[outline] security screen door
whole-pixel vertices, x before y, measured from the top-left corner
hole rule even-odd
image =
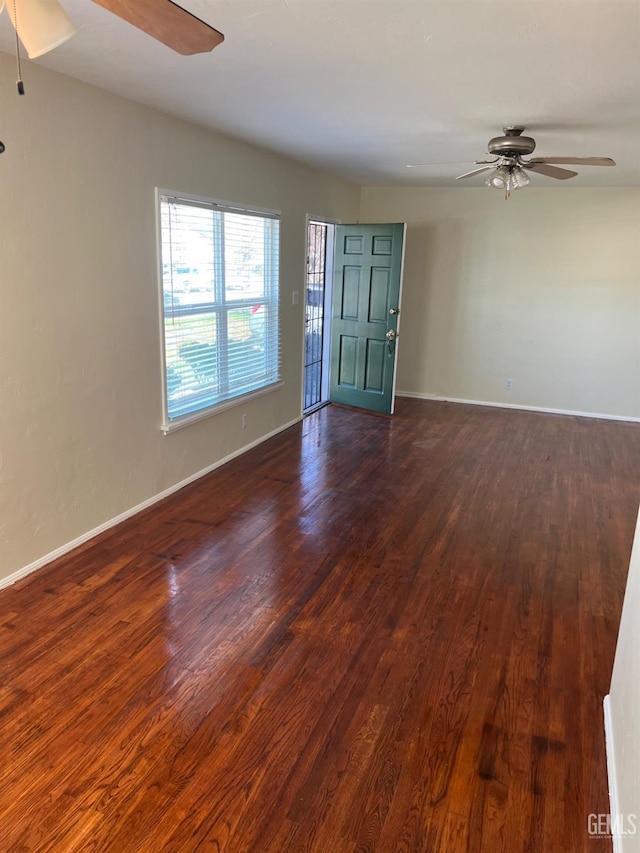
[[[394,409],[396,362],[400,309],[405,223],[394,224],[340,225],[335,228],[334,276],[332,316],[330,401],[390,414]]]

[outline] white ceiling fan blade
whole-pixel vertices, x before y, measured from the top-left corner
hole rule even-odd
[[[602,166],[615,166],[616,164],[612,158],[604,157],[538,157],[530,159],[530,163],[577,165]]]
[[[422,163],[414,164],[416,163],[406,164],[406,168],[424,168],[436,166],[455,165],[468,162],[467,160],[463,161],[435,161],[426,163]]]
[[[577,176],[578,173],[572,170],[562,169],[555,166],[544,163],[523,163],[524,168],[530,171],[560,180],[565,180]]]
[[[456,177],[455,180],[459,180],[470,177],[477,174],[492,170],[494,166],[483,166],[482,168],[476,169],[463,174]]]
[[[406,168],[423,168],[435,166],[454,165],[463,164],[469,162],[468,160],[464,160],[460,161],[434,161],[426,163],[414,164],[407,164]],[[483,161],[477,160],[473,162],[477,165],[484,164],[496,164],[499,162],[499,158],[494,158],[493,160]]]

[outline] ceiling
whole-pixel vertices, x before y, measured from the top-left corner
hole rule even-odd
[[[537,142],[536,156],[609,156],[618,161],[615,168],[581,167],[571,186],[640,186],[640,2],[636,0],[187,0],[180,4],[225,33],[226,41],[209,54],[181,57],[88,0],[61,0],[80,32],[70,41],[38,60],[38,64],[198,124],[245,139],[366,185],[462,186],[453,179],[485,156],[487,140],[508,124],[523,124]],[[6,11],[0,18],[0,51],[13,52],[13,32]],[[531,180],[538,186],[560,186],[559,182],[536,174]],[[464,186],[483,186],[485,174],[465,180]],[[28,87],[28,63],[22,72]],[[407,169],[409,163],[432,165]]]

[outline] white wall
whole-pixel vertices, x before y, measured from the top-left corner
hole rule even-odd
[[[398,390],[414,394],[640,418],[640,189],[573,188],[566,186],[523,189],[506,202],[500,192],[487,188],[364,188],[360,215],[362,221],[406,221],[408,225],[401,334],[399,345]],[[512,391],[505,391],[505,379],[513,379]]]
[[[615,793],[612,805],[616,814],[621,815],[619,829],[630,834],[619,839],[617,850],[621,853],[640,853],[640,518],[639,514],[631,559],[614,663],[610,693],[607,700],[606,715],[608,726],[607,753],[611,786]],[[630,815],[636,819],[631,824]]]
[[[270,153],[206,131],[30,64],[25,71],[27,96],[16,95],[14,59],[0,53],[0,137],[7,146],[0,163],[0,583],[69,542],[300,416],[303,305],[292,306],[291,291],[304,288],[305,214],[353,220],[359,204],[359,188]],[[282,210],[281,261],[284,388],[242,406],[248,415],[248,429],[240,430],[240,410],[234,409],[165,437],[162,433],[154,186]]]

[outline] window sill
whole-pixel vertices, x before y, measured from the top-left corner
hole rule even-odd
[[[284,386],[284,381],[280,380],[267,386],[230,399],[203,410],[184,416],[170,423],[164,422],[161,427],[162,431],[165,435],[175,432],[185,427],[217,415],[222,412],[238,406],[246,402],[268,394]]]

